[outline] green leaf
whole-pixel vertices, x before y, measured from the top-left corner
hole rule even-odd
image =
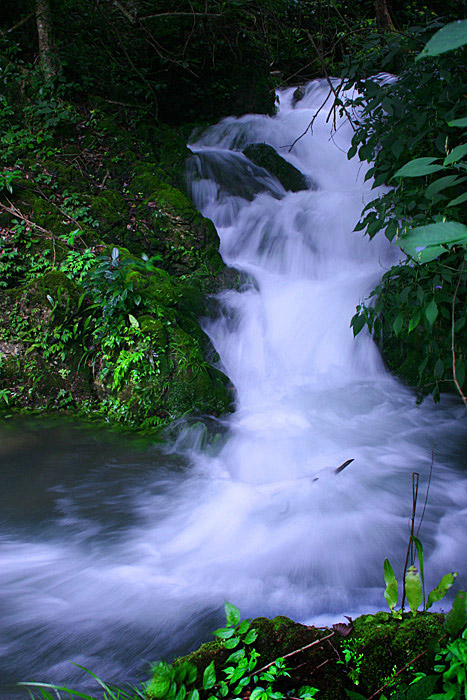
[[[467,43],[467,20],[465,19],[449,23],[436,32],[430,39],[415,60],[416,61],[428,56],[436,56],[460,47]]]
[[[419,262],[427,262],[446,252],[440,245],[452,245],[456,244],[465,245],[467,242],[467,226],[458,222],[445,221],[416,227],[399,237],[395,242],[399,246],[409,255]]]
[[[384,597],[391,611],[392,612],[398,601],[398,588],[397,581],[395,577],[394,572],[387,557],[384,562],[384,579],[386,584],[386,588],[384,593]]]
[[[416,328],[419,323],[421,318],[421,314],[420,310],[417,310],[414,315],[410,320],[408,329],[409,333]]]
[[[186,679],[185,679],[187,684],[193,684],[197,677],[197,667],[193,664],[190,662],[186,662],[185,664],[187,671]],[[195,698],[191,699],[194,700],[198,700]]]
[[[453,121],[448,122],[448,126],[455,127],[467,127],[467,117],[463,117],[465,118],[460,118],[452,120]]]
[[[240,642],[240,638],[236,637],[231,638],[224,641],[224,648],[228,649],[232,649],[236,647]]]
[[[440,192],[444,189],[453,185],[457,183],[458,184],[466,179],[457,175],[448,175],[440,178],[431,183],[427,188],[425,192],[425,197],[428,199],[432,199]]]
[[[193,689],[188,695],[187,700],[199,700],[199,692],[197,689]]]
[[[419,157],[407,163],[396,172],[393,177],[416,177],[433,173],[444,168],[442,165],[434,165],[433,162],[439,159],[436,157]]]
[[[242,658],[245,656],[245,649],[242,648],[233,653],[227,658],[227,662],[231,662],[236,663]]]
[[[419,565],[421,582],[423,591],[423,599],[425,599],[425,591],[424,568],[423,546],[421,542],[417,537],[412,535],[412,540],[414,543],[416,548]],[[444,371],[444,364],[443,369]]]
[[[461,203],[467,201],[467,192],[465,192],[449,202],[446,207],[456,206]]]
[[[237,607],[227,602],[225,604],[225,609],[226,621],[228,626],[236,626],[240,621],[240,613]]]
[[[414,566],[410,566],[407,571],[405,581],[405,590],[408,604],[413,614],[415,615],[423,600],[423,596],[420,578],[418,572]]]
[[[237,630],[237,634],[241,635],[245,634],[249,629],[251,624],[249,620],[243,620],[240,624]]]
[[[245,644],[251,644],[257,639],[258,633],[256,629],[251,629],[248,633],[243,640]]]
[[[150,685],[151,694],[156,698],[163,698],[168,694],[173,678],[173,669],[164,663],[162,663],[153,670],[153,678]]]
[[[407,688],[407,700],[425,700],[430,697],[431,693],[434,691],[440,676],[434,675],[426,676],[421,678]]]
[[[431,607],[433,603],[438,601],[442,599],[446,594],[447,590],[452,586],[458,573],[453,572],[447,574],[443,576],[439,584],[429,593],[426,608],[427,610]]]
[[[211,688],[215,685],[216,681],[216,676],[214,664],[214,661],[211,662],[204,671],[203,678],[203,689],[206,690]]]
[[[403,325],[403,317],[402,313],[399,313],[396,317],[392,325],[393,330],[395,335],[397,337],[402,329]]]
[[[463,158],[467,153],[467,144],[461,144],[452,149],[446,157],[443,162],[444,166],[450,165],[457,162]]]
[[[129,314],[129,320],[132,327],[136,329],[139,329],[140,326],[139,323],[135,317],[131,314]]]
[[[426,317],[431,327],[434,324],[438,315],[438,308],[436,303],[433,298],[429,303],[424,309]]]
[[[235,634],[235,630],[232,628],[220,628],[214,631],[214,635],[220,639],[226,639],[230,638]]]
[[[353,333],[354,337],[357,336],[360,331],[361,331],[365,324],[365,318],[363,314],[358,314],[358,313],[353,316],[353,317],[350,324],[353,330]]]
[[[459,591],[454,599],[451,611],[446,615],[444,626],[451,638],[457,638],[467,623],[467,593],[464,591]]]

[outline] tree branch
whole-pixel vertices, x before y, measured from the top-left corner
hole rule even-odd
[[[455,305],[458,292],[462,278],[465,264],[465,260],[464,259],[461,269],[454,295],[452,301],[451,316],[452,320],[451,327],[451,339],[452,361],[454,382],[459,393],[467,409],[467,398],[463,392],[457,377],[455,342]]]

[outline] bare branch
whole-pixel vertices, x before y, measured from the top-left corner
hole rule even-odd
[[[453,376],[456,387],[467,409],[467,398],[464,394],[457,377],[456,357],[455,344],[455,305],[458,292],[462,278],[465,264],[465,260],[464,259],[461,269],[454,295],[452,300],[451,315],[452,320],[451,327],[451,342],[452,358]]]

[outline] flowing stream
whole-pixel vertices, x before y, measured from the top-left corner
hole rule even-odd
[[[399,254],[382,236],[372,241],[352,231],[364,204],[372,198],[371,183],[364,183],[365,166],[346,157],[352,133],[347,122],[339,122],[333,138],[323,109],[310,132],[289,149],[323,101],[328,87],[317,81],[307,87],[305,97],[294,105],[291,88],[280,92],[276,117],[254,115],[226,119],[194,139],[189,169],[192,195],[196,204],[218,227],[224,261],[238,272],[238,286],[217,296],[218,314],[204,325],[236,390],[236,412],[224,420],[187,423],[169,445],[137,447],[125,441],[63,427],[38,430],[30,426],[1,431],[3,523],[0,535],[0,675],[4,698],[26,697],[5,685],[22,679],[80,684],[83,675],[68,660],[83,664],[105,679],[122,681],[145,675],[145,662],[187,651],[201,642],[221,622],[224,599],[236,604],[244,616],[287,614],[298,620],[319,623],[384,608],[382,565],[387,555],[398,573],[403,567],[411,508],[411,472],[420,473],[423,497],[433,455],[433,478],[420,537],[425,545],[428,586],[449,570],[459,570],[461,586],[467,586],[467,425],[461,401],[445,396],[437,407],[428,399],[416,406],[414,393],[395,380],[385,369],[376,346],[363,331],[355,341],[348,324],[357,306]],[[308,178],[310,189],[290,193],[240,152],[254,142],[268,142]],[[349,459],[355,460],[336,474],[337,468]]]

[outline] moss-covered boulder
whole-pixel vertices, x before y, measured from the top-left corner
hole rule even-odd
[[[217,684],[228,676],[224,671],[227,666],[235,667],[244,654],[258,654],[256,665],[249,682],[242,688],[242,695],[248,697],[255,686],[273,683],[273,690],[288,696],[299,697],[299,689],[305,685],[319,689],[318,697],[324,700],[344,700],[370,697],[387,684],[401,692],[397,697],[406,698],[405,689],[416,673],[433,674],[436,652],[444,638],[444,615],[427,613],[405,614],[400,618],[386,613],[363,616],[354,621],[336,624],[331,628],[317,628],[296,623],[282,615],[273,619],[257,618],[251,621],[250,628],[256,630],[256,638],[247,644],[236,660],[229,658],[233,652],[219,640],[203,644],[200,649],[174,662],[174,669],[181,669],[186,662],[195,668],[197,681],[193,682],[203,700],[211,691],[203,690],[204,671],[209,666],[214,670]],[[252,676],[266,669],[278,658],[283,658],[288,674],[278,678],[256,679]],[[430,693],[441,683],[440,677],[430,679]],[[243,647],[235,646],[236,652]]]
[[[276,150],[271,146],[265,143],[256,143],[250,145],[243,150],[244,155],[255,164],[269,171],[282,185],[286,190],[294,192],[310,189],[311,185],[300,171],[278,154]]]

